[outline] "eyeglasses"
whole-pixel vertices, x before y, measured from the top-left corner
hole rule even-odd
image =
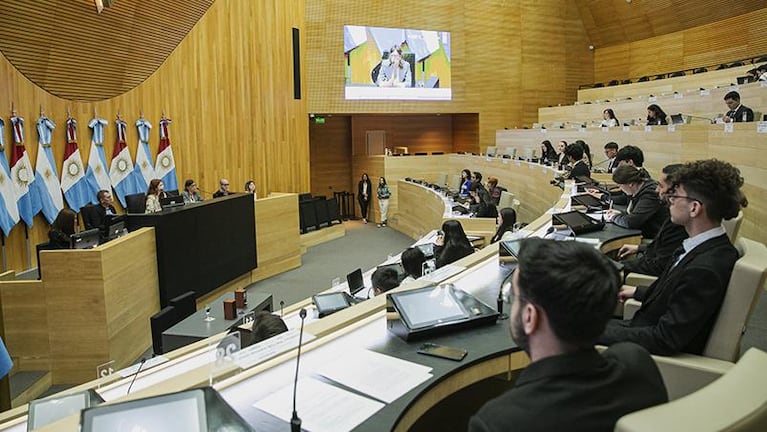
[[[221,186],[229,186],[229,183],[221,183]]]
[[[697,202],[702,205],[702,202],[698,199],[691,197],[687,196],[675,195],[665,195],[666,199],[671,203],[672,203],[677,199],[686,199],[692,201]]]

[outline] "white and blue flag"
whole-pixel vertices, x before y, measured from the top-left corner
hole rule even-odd
[[[172,120],[163,117],[160,122],[160,140],[155,170],[157,177],[163,180],[165,191],[178,190],[178,182],[176,172],[175,160],[171,146],[168,133],[168,127]]]
[[[27,227],[32,227],[34,217],[40,210],[40,201],[33,187],[35,180],[35,176],[33,168],[24,144],[24,119],[15,115],[10,118],[12,130],[13,144],[13,152],[11,156],[11,177],[13,181],[19,214],[20,218],[23,220]]]
[[[104,148],[104,130],[107,124],[106,119],[94,118],[89,122],[88,126],[92,131],[92,136],[88,164],[88,169],[86,173],[86,179],[90,189],[90,202],[94,204],[98,204],[97,193],[101,190],[105,190],[110,191],[112,186],[107,165]]]
[[[76,139],[76,132],[77,124],[76,120],[69,118],[67,121],[67,131],[66,129],[67,140],[64,155],[61,180],[61,187],[69,207],[74,211],[79,213],[81,208],[85,206],[89,203],[89,188],[85,174],[85,169],[78,146]]]
[[[5,152],[5,122],[0,118],[0,227],[7,238],[12,228],[19,222],[19,214],[17,202],[9,164]]]
[[[38,120],[36,124],[38,135],[38,150],[35,174],[35,181],[31,187],[37,191],[41,208],[43,214],[51,225],[58,214],[64,207],[63,196],[62,197],[61,187],[51,146],[51,140],[52,132],[56,126],[51,120],[42,115]]]
[[[151,180],[156,178],[155,173],[154,165],[152,161],[149,145],[149,137],[152,126],[150,122],[141,117],[136,123],[139,140],[137,148],[136,163],[134,169],[137,178],[142,186],[144,191],[146,191]]]

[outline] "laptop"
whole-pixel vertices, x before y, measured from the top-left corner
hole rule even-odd
[[[552,215],[552,225],[566,225],[576,235],[602,230],[604,227],[604,222],[599,222],[594,220],[585,214],[578,211],[572,211],[570,212],[560,213]]]
[[[89,249],[98,246],[99,242],[100,234],[100,229],[96,228],[92,229],[73,234],[70,238],[71,240],[71,249]]]
[[[685,119],[683,115],[684,114],[672,114],[671,117],[671,123],[674,125],[681,125],[685,124]]]
[[[610,205],[593,196],[588,194],[583,195],[576,195],[571,197],[571,205],[581,206],[585,206],[587,210],[592,211],[605,209]]]
[[[354,271],[346,275],[347,284],[348,284],[350,294],[353,296],[364,289],[365,287],[361,268],[359,268]]]
[[[163,210],[168,208],[179,207],[184,205],[184,201],[182,196],[178,195],[173,195],[171,196],[167,196],[160,199],[160,203]]]

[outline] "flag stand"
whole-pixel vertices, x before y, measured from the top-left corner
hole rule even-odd
[[[28,269],[32,269],[31,260],[31,256],[30,241],[29,237],[28,228],[25,222],[21,222],[24,224],[25,231],[26,247],[26,257],[28,265]]]

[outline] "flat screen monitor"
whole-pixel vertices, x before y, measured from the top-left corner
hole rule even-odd
[[[349,307],[352,305],[349,295],[344,292],[336,292],[334,293],[320,294],[313,296],[313,301],[318,311],[318,314],[320,318],[331,314]]]
[[[105,401],[93,390],[86,391],[59,397],[53,397],[35,400],[30,402],[28,414],[27,429],[29,431],[37,429],[71,415],[78,413],[83,409],[97,405]]]
[[[446,286],[437,286],[400,293],[392,297],[397,304],[397,310],[410,329],[423,328],[454,321],[459,321],[469,318],[469,314],[461,303],[457,299],[453,290]]]
[[[207,420],[204,395],[202,391],[188,391],[179,393],[165,395],[92,408],[82,411],[81,418],[81,432],[151,431],[176,431],[199,432],[207,431]]]
[[[183,197],[178,195],[167,195],[167,196],[160,198],[160,203],[162,208],[164,209],[183,206],[184,202]]]
[[[345,96],[346,100],[451,100],[451,39],[450,32],[442,31],[346,25],[344,29],[344,50]]]
[[[346,275],[347,282],[351,296],[356,294],[365,288],[362,272],[363,271],[359,268],[354,271]]]
[[[71,249],[87,249],[95,247],[99,244],[100,232],[100,228],[95,228],[76,233],[71,236]]]

